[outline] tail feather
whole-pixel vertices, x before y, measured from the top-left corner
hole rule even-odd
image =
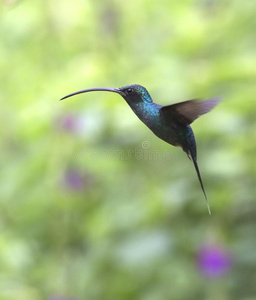
[[[211,215],[211,211],[210,208],[206,194],[203,184],[199,169],[196,159],[192,156],[194,155],[189,156],[191,157],[195,167],[197,174],[202,190],[205,197],[206,202],[209,214],[210,215]]]
[[[185,144],[183,145],[183,149],[187,155],[189,159],[193,161],[197,174],[200,184],[202,190],[205,198],[209,214],[210,216],[211,214],[211,212],[207,197],[204,188],[202,180],[197,162],[196,143],[194,135],[192,130],[190,126],[187,126],[187,140]]]

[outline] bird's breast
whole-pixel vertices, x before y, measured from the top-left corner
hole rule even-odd
[[[181,145],[179,128],[176,128],[176,123],[170,121],[166,122],[160,113],[160,108],[163,107],[157,104],[151,103],[150,104],[138,106],[136,107],[132,107],[133,110],[138,117],[155,135],[166,142],[175,146],[177,146]]]
[[[166,142],[175,146],[181,146],[183,142],[184,128],[179,128],[176,123],[170,122],[166,123],[161,117],[160,115],[157,115],[153,116],[149,116],[145,118],[145,122],[144,122],[153,133],[158,137]]]

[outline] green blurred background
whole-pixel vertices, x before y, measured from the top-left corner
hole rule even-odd
[[[116,0],[96,1],[43,0],[29,1],[2,0],[0,6],[1,42],[0,46],[1,156],[0,224],[0,299],[36,300],[127,299],[155,300],[176,299],[239,299],[256,300],[256,210],[255,206],[256,186],[255,182],[256,172],[256,95],[256,37],[256,1],[187,0],[183,1]],[[91,93],[59,102],[58,98],[80,89],[103,86],[117,87],[137,82],[147,88],[155,101],[164,105],[193,98],[225,97],[216,109],[193,124],[198,146],[198,160],[212,212],[209,216],[193,165],[179,148],[172,147],[154,136],[138,119],[120,96],[109,93]]]

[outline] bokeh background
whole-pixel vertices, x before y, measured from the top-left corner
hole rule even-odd
[[[256,300],[256,201],[256,118],[256,58],[255,54],[256,44],[256,1],[184,0],[164,1],[134,0],[130,1],[50,0],[24,1],[2,0],[0,6],[0,86],[1,116],[0,139],[1,146],[0,233],[0,300],[60,300],[135,299],[146,300],[185,299]],[[189,99],[223,96],[223,102],[209,114],[201,117],[193,124],[198,146],[198,160],[213,215],[209,216],[193,165],[179,148],[174,148],[155,137],[137,118],[122,98],[113,93],[89,93],[58,102],[62,96],[80,89],[103,86],[118,87],[136,82],[147,87],[156,103],[165,105]]]

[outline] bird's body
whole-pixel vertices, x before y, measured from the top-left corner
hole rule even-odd
[[[141,86],[135,85],[139,91],[141,95],[141,101],[138,102],[133,99],[125,99],[133,111],[142,122],[158,137],[168,143],[174,146],[181,146],[182,148],[183,141],[186,135],[187,128],[181,125],[173,120],[167,120],[161,113],[161,109],[164,106],[154,103],[151,97],[148,92],[144,90],[145,88]]]
[[[160,110],[163,106],[158,104],[152,103],[146,103],[148,104],[143,104],[137,109],[132,108],[135,113],[138,117],[156,136],[170,144],[174,146],[181,146],[183,137],[185,137],[186,131],[187,128],[175,122],[168,122],[161,114]]]
[[[157,137],[174,146],[180,146],[186,153],[193,162],[204,194],[207,201],[207,199],[197,163],[196,143],[192,129],[190,125],[195,119],[211,110],[219,101],[219,98],[208,99],[203,101],[191,100],[175,104],[164,106],[154,103],[146,88],[140,85],[133,84],[116,89],[114,88],[96,88],[79,91],[68,95],[62,98],[61,100],[74,95],[86,92],[97,91],[106,91],[118,93],[123,97],[134,112],[138,117]],[[207,202],[208,210],[210,215],[210,209]]]

